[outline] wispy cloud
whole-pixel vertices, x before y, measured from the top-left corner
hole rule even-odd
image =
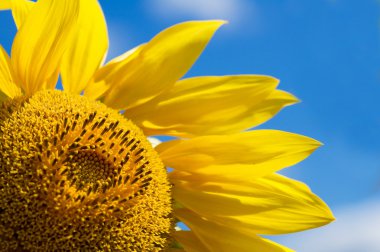
[[[322,228],[298,234],[290,235],[284,238],[277,239],[282,243],[300,252],[321,252],[376,252],[380,251],[380,234],[379,230],[380,226],[380,199],[373,199],[364,202],[336,210],[335,213],[337,219],[334,223]]]
[[[225,19],[233,23],[238,23],[249,16],[256,16],[256,9],[253,1],[241,0],[146,0],[148,10],[161,18],[176,18],[180,17],[184,18],[203,19]]]

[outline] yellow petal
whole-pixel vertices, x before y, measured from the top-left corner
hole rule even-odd
[[[245,233],[268,234],[279,234],[295,232],[318,227],[331,222],[334,218],[328,206],[319,198],[311,192],[309,188],[302,183],[277,174],[273,174],[250,181],[247,180],[245,183],[226,180],[218,182],[208,182],[207,176],[182,176],[176,179],[170,179],[174,183],[173,192],[173,197],[181,204],[187,208],[217,223],[228,226],[232,228]]]
[[[297,101],[293,96],[291,101],[282,102],[281,100],[277,100],[274,107],[266,101],[267,97],[272,93],[277,92],[276,87],[279,81],[273,77],[254,75],[241,75],[239,76],[214,76],[190,78],[177,82],[174,87],[156,98],[138,107],[126,110],[125,115],[142,128],[147,135],[169,135],[183,137],[192,137],[198,135],[225,134],[239,132],[260,124],[270,118],[274,113],[267,112],[274,109],[278,111],[285,105]]]
[[[127,109],[139,105],[148,101],[155,97],[165,90],[169,88],[188,71],[199,56],[211,38],[214,33],[225,21],[193,21],[179,24],[165,30],[159,34],[139,50],[138,50],[126,60],[113,65],[112,75],[108,75],[104,81],[112,88],[105,94],[104,103],[109,106],[116,109]]]
[[[137,50],[141,50],[143,45],[134,48],[115,58],[109,62],[102,68],[98,69],[88,85],[84,91],[84,95],[93,100],[96,100],[103,96],[106,91],[112,86],[109,85],[113,82],[109,81],[109,80],[115,77],[119,71],[118,66],[120,64],[125,64],[129,61],[133,59]]]
[[[11,4],[12,6],[11,0],[1,0],[0,3],[0,10],[4,10],[11,9]]]
[[[97,0],[82,0],[80,3],[80,10],[78,18],[78,23],[70,46],[64,55],[61,67],[61,74],[64,90],[73,93],[80,94],[85,88],[96,71],[100,66],[105,56],[108,46],[108,39],[107,28],[104,16],[100,6]]]
[[[311,154],[321,144],[315,140],[304,136],[291,133],[274,130],[255,130],[236,134],[217,136],[208,136],[198,137],[187,140],[175,140],[162,143],[156,147],[165,165],[181,171],[217,176],[232,177],[244,179],[248,176],[262,176],[295,164],[301,161]]]
[[[12,0],[12,13],[17,29],[19,29],[26,19],[26,18],[30,13],[31,10],[35,3],[31,1],[27,0]]]
[[[275,116],[281,109],[285,107],[296,103],[300,101],[296,98],[296,97],[289,93],[281,90],[274,90],[276,91],[270,93],[266,98],[257,108],[254,113],[255,119],[250,127],[254,127],[263,123]]]
[[[80,1],[60,0],[53,1],[51,0],[39,0],[32,9],[16,35],[12,48],[12,65],[19,82],[27,95],[30,95],[41,89],[54,89],[58,76],[59,65],[63,54],[68,45],[71,31],[77,20],[78,9]]]
[[[256,235],[238,231],[238,230],[203,219],[194,213],[185,209],[180,209],[174,214],[188,226],[200,241],[201,240],[209,250],[199,250],[197,251],[224,252],[229,252],[233,251],[240,252],[262,251],[267,252],[291,252],[292,250],[260,237]]]
[[[186,252],[209,252],[212,251],[208,249],[196,236],[193,232],[189,231],[176,231],[174,234],[174,238],[184,247]]]
[[[10,59],[6,51],[5,51],[1,45],[0,46],[0,101],[4,101],[7,98],[13,98],[17,96],[21,95],[21,91],[19,87],[15,84],[12,75],[12,71],[10,61]]]

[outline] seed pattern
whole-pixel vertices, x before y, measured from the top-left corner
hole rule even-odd
[[[21,250],[35,251],[40,250],[68,250],[79,249],[102,251],[161,251],[168,247],[170,234],[173,230],[170,190],[167,180],[164,166],[140,130],[132,123],[114,111],[97,102],[90,101],[83,97],[68,94],[58,91],[42,91],[29,98],[19,98],[3,103],[0,113],[0,251]]]

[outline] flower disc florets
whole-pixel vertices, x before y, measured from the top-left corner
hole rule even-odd
[[[0,251],[70,250],[81,249],[95,251],[159,251],[167,247],[172,228],[170,187],[168,183],[164,166],[140,130],[132,123],[114,111],[97,102],[91,101],[83,97],[58,91],[42,91],[29,98],[23,97],[4,102],[0,112]]]

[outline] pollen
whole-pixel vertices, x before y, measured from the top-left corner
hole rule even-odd
[[[78,95],[73,95],[59,91],[41,91],[30,97],[22,97],[3,102],[0,111],[0,251],[51,251],[60,250],[109,251],[163,251],[170,246],[172,233],[174,229],[170,188],[165,167],[139,128],[117,112],[100,103]]]

